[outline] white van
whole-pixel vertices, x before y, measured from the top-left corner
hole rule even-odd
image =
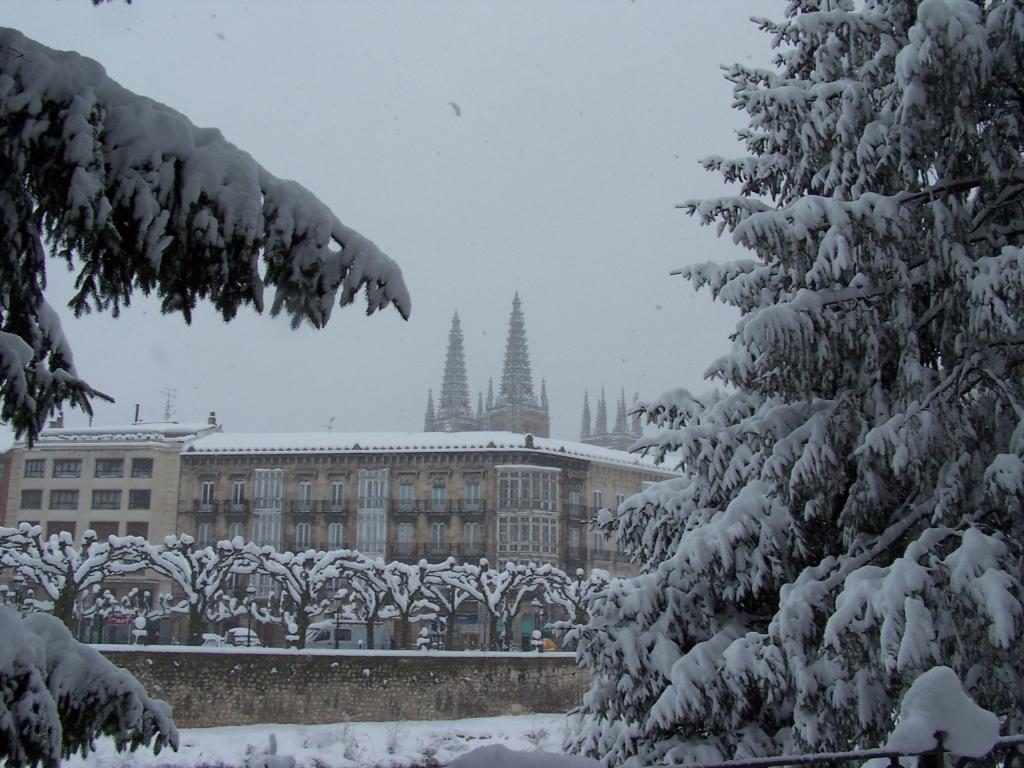
[[[313,623],[308,627],[306,635],[306,648],[349,649],[366,649],[366,625],[361,623],[345,623],[337,624],[333,621],[327,620]],[[374,628],[374,650],[388,650],[391,645],[391,633],[384,627],[378,624]]]

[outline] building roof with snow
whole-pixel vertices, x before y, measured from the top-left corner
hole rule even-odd
[[[649,457],[577,442],[506,432],[471,431],[467,432],[369,432],[363,433],[323,432],[289,433],[211,433],[193,440],[184,450],[189,454],[382,453],[464,452],[469,451],[492,452],[525,451],[560,456],[570,456],[604,464],[634,467],[663,473],[667,476],[676,475],[670,468],[658,465]]]
[[[221,426],[205,422],[185,423],[171,422],[140,422],[127,425],[76,428],[54,427],[43,429],[33,446],[37,449],[73,444],[79,446],[94,444],[129,443],[184,443],[197,437],[219,431]],[[20,448],[27,448],[27,444],[19,440],[15,445]]]

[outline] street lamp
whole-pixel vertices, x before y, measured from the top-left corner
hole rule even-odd
[[[246,604],[248,621],[247,626],[246,645],[248,648],[251,644],[252,626],[252,612],[256,590],[255,586],[250,584],[246,589],[246,597],[244,601]]]

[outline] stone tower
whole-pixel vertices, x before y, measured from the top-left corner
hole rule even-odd
[[[583,420],[580,437],[582,443],[627,451],[642,433],[638,419],[635,416],[631,425],[629,420],[624,389],[620,394],[617,404],[614,427],[609,430],[608,421],[608,409],[604,389],[602,388],[593,427],[590,426],[589,394],[585,391],[583,407]]]
[[[505,357],[498,395],[486,416],[488,429],[531,434],[542,437],[549,437],[549,419],[546,394],[539,403],[533,388],[531,368],[525,328],[525,322],[518,293],[516,293],[513,300],[505,351]]]
[[[448,339],[448,345],[444,373],[436,411],[432,414],[431,403],[428,399],[428,408],[425,420],[425,431],[474,431],[480,429],[480,421],[474,414],[470,405],[468,379],[467,380],[463,338],[460,321],[457,311],[453,317]]]

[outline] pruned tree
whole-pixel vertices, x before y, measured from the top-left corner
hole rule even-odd
[[[345,583],[350,601],[346,606],[348,618],[364,623],[366,635],[366,649],[375,649],[375,628],[383,620],[391,617],[395,613],[390,604],[386,564],[379,558],[374,558],[363,555],[357,551],[352,551],[350,557],[341,562],[341,577]]]
[[[512,641],[510,636],[512,620],[517,616],[524,601],[531,596],[538,586],[535,574],[536,564],[507,562],[504,568],[492,569],[487,558],[482,558],[478,564],[468,563],[459,564],[441,574],[451,586],[466,593],[478,602],[488,615],[488,632],[490,647],[494,650],[510,650]],[[498,621],[503,621],[504,636],[499,636]]]
[[[158,295],[164,312],[181,312],[187,322],[199,300],[208,299],[226,321],[243,305],[264,310],[264,288],[273,288],[270,313],[285,312],[295,325],[305,320],[318,327],[329,321],[334,304],[348,305],[364,288],[368,313],[392,304],[407,318],[411,304],[398,267],[371,242],[341,223],[324,204],[296,183],[277,179],[213,129],[196,127],[174,109],[128,91],[109,78],[98,63],[74,53],[54,51],[10,29],[0,29],[0,284],[0,416],[31,441],[52,412],[66,402],[90,412],[90,398],[101,395],[79,377],[56,311],[46,300],[47,252],[77,275],[70,307],[76,315],[95,310],[117,313],[137,293]]]
[[[399,561],[391,561],[385,566],[383,584],[385,601],[392,609],[393,616],[398,620],[398,635],[396,642],[401,649],[414,646],[411,636],[411,622],[429,620],[436,617],[438,606],[432,599],[433,595],[425,587],[424,582],[430,572],[437,569],[423,560],[416,564],[410,564]]]
[[[187,615],[186,644],[201,645],[204,626],[207,621],[216,621],[227,616],[231,611],[225,603],[228,580],[256,571],[258,563],[254,555],[240,539],[219,541],[215,547],[196,547],[192,535],[167,536],[162,544],[152,544],[136,537],[127,537],[115,542],[115,553],[138,558],[146,567],[170,580],[176,591],[169,608],[170,612]]]
[[[278,552],[272,548],[246,544],[246,550],[256,564],[256,570],[269,576],[277,583],[282,595],[281,606],[282,620],[289,629],[288,634],[295,636],[298,648],[304,648],[308,629],[311,622],[326,611],[335,595],[331,587],[340,576],[341,570],[339,563],[351,555],[347,550],[288,552]]]
[[[536,577],[543,591],[543,597],[546,603],[559,609],[564,613],[566,619],[556,625],[557,631],[562,634],[564,642],[574,642],[575,634],[569,634],[582,627],[590,619],[590,602],[608,587],[610,580],[608,572],[601,569],[593,569],[588,577],[584,569],[577,569],[573,576],[549,565],[540,566]]]
[[[736,107],[747,112],[746,158],[708,158],[703,164],[741,187],[739,196],[685,204],[703,222],[716,224],[753,253],[749,260],[687,267],[680,273],[741,313],[731,351],[709,370],[728,390],[699,398],[679,390],[643,407],[647,421],[663,431],[645,444],[654,453],[677,452],[685,474],[627,499],[613,525],[643,567],[640,577],[612,583],[580,637],[579,657],[595,676],[577,748],[620,766],[727,759],[805,749],[826,750],[879,744],[889,731],[902,693],[922,671],[939,662],[954,668],[980,705],[1000,715],[1012,733],[1023,726],[1018,694],[1024,666],[1020,652],[1024,478],[1024,161],[1024,109],[1019,75],[1024,69],[1024,9],[1019,2],[791,0],[783,22],[758,21],[779,49],[772,70],[729,67]]]
[[[66,530],[48,537],[42,535],[40,527],[23,523],[15,529],[0,527],[0,563],[12,568],[29,583],[36,585],[51,604],[50,612],[73,631],[80,599],[111,576],[124,574],[139,570],[143,565],[133,553],[124,557],[112,557],[110,541],[99,541],[92,530],[86,531],[79,545]]]
[[[56,766],[61,760],[77,753],[85,757],[92,751],[97,736],[111,736],[118,751],[149,745],[158,754],[164,746],[177,747],[178,735],[170,716],[170,707],[163,702],[149,698],[142,687],[128,672],[117,667],[95,650],[77,642],[61,622],[49,615],[35,614],[22,618],[8,608],[0,606],[0,635],[4,640],[4,652],[0,661],[0,751],[6,765],[16,768],[35,765]]]

